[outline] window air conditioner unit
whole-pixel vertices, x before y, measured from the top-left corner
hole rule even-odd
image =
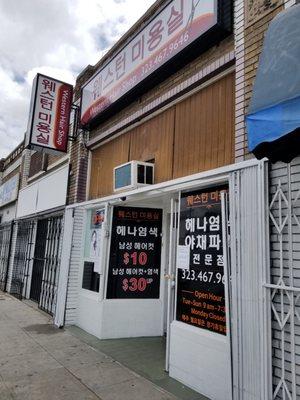
[[[132,161],[121,165],[114,168],[114,191],[117,192],[126,189],[136,189],[136,188],[152,184],[154,183],[154,164],[152,163],[136,161]]]

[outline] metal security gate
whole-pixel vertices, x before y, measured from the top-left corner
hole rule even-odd
[[[270,295],[272,315],[272,348],[273,352],[272,363],[272,399],[280,399],[295,400],[300,398],[300,159],[298,158],[290,164],[279,163],[272,166],[270,173],[270,204],[269,208],[270,226],[270,278],[266,285]]]
[[[11,286],[10,293],[16,297],[20,299],[26,296],[31,258],[31,255],[33,243],[33,238],[35,226],[35,221],[17,221],[17,235],[14,256],[13,268]]]
[[[53,315],[55,311],[57,294],[61,249],[63,218],[64,216],[60,215],[33,221],[18,221],[17,226],[17,234],[12,277],[11,288],[10,292],[19,299],[26,298],[36,301],[41,309]]]
[[[13,222],[8,224],[4,224],[0,226],[0,290],[6,291],[7,282],[8,278],[8,271],[10,258],[11,254],[11,250],[12,234],[14,224]]]
[[[55,311],[56,303],[57,291],[59,272],[61,249],[62,229],[63,219],[62,215],[44,220],[47,225],[46,235],[44,243],[40,248],[44,250],[43,259],[43,269],[41,283],[39,303],[39,307],[43,310],[53,315]]]

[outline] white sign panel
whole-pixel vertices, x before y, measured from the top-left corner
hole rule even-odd
[[[103,68],[82,88],[81,119],[81,124],[86,125],[124,95],[180,52],[218,23],[218,0],[203,0],[199,1],[185,0],[173,0],[133,39]]]
[[[101,273],[101,252],[103,240],[103,224],[105,220],[105,208],[101,209],[96,209],[90,210],[86,228],[85,257],[90,261],[94,263],[94,272]]]
[[[28,126],[26,136],[26,146],[32,149],[39,150],[50,151],[67,152],[67,148],[69,128],[73,91],[72,85],[54,79],[38,73],[34,80],[31,99]]]
[[[18,192],[19,178],[19,174],[17,174],[0,186],[0,207],[11,202],[16,200],[17,198]]]
[[[190,246],[182,245],[178,245],[177,248],[177,268],[180,269],[189,269],[190,267]]]
[[[66,165],[52,172],[40,179],[20,190],[17,209],[17,218],[18,218],[64,206],[66,204],[67,186],[69,169],[68,165]]]

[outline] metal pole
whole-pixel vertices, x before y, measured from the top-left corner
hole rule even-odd
[[[168,274],[166,278],[168,279],[167,288],[167,324],[166,347],[166,358],[165,369],[168,373],[169,369],[170,349],[170,327],[172,320],[172,315],[171,317],[172,309],[172,293],[171,295],[172,287],[172,274],[174,259],[173,255],[176,248],[174,245],[174,222],[176,215],[174,211],[175,207],[175,200],[171,198],[171,212],[170,216],[169,237],[169,245],[168,268]]]
[[[292,198],[291,175],[291,164],[289,163],[287,164],[288,186],[288,238],[289,270],[289,274],[290,286],[294,288],[293,265],[293,242],[292,219]],[[292,399],[296,400],[296,372],[295,367],[296,363],[295,352],[295,303],[294,293],[293,290],[290,294],[290,321],[291,353],[291,363],[292,385]]]

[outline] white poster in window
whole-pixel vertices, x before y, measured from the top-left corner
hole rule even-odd
[[[101,274],[101,255],[102,247],[103,239],[102,241],[103,233],[102,235],[103,224],[105,217],[105,209],[97,209],[88,211],[88,220],[91,220],[87,224],[86,236],[85,247],[85,258],[90,261],[94,263],[94,272]]]
[[[101,237],[101,229],[93,229],[91,232],[90,251],[90,259],[94,259],[94,272],[100,273],[100,257]]]
[[[184,245],[178,245],[177,248],[177,268],[180,269],[189,269],[190,265],[190,246]]]

